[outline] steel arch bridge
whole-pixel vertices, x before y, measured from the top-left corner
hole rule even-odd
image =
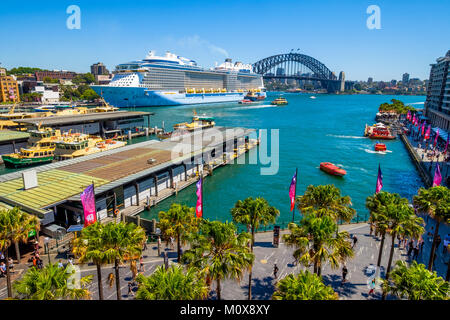
[[[303,54],[295,53],[290,53],[286,54],[280,54],[269,57],[261,60],[253,64],[253,71],[259,74],[264,75],[273,68],[281,64],[292,63],[298,63],[305,66],[311,70],[314,74],[314,78],[318,79],[329,80],[337,80],[335,74],[330,70],[322,63],[316,59],[312,57]],[[286,75],[289,76],[294,76],[292,75]]]
[[[343,72],[340,74],[338,79],[335,74],[320,61],[310,56],[303,54],[290,52],[292,53],[280,54],[274,55],[255,62],[252,66],[254,72],[262,75],[265,80],[272,79],[287,79],[306,80],[319,81],[322,87],[329,92],[335,92],[350,88],[353,86],[353,82],[345,81]],[[283,67],[283,72],[276,74],[269,72],[277,66]],[[311,71],[306,73],[303,67],[305,67]]]

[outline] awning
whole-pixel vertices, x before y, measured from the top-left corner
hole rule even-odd
[[[439,130],[439,138],[443,140],[443,141],[447,141],[449,133],[441,128],[435,127],[436,128],[432,128],[432,131],[435,136],[437,132],[437,130]]]
[[[72,232],[81,231],[84,227],[84,225],[71,225],[67,230],[67,232]]]

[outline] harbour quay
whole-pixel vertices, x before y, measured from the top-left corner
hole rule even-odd
[[[26,132],[17,131],[9,130],[0,130],[0,163],[3,163],[1,155],[13,153],[18,150],[27,146],[27,142],[30,136],[30,134]]]
[[[118,219],[125,215],[135,215],[145,207],[177,192],[180,186],[186,186],[196,181],[200,175],[211,174],[213,169],[229,163],[258,144],[256,129],[219,127],[214,127],[189,133],[161,141],[150,140],[107,151],[78,158],[57,162],[37,167],[31,170],[18,171],[0,176],[0,206],[16,206],[29,213],[37,215],[40,219],[42,233],[55,237],[63,237],[70,226],[84,224],[83,208],[81,203],[80,194],[90,184],[94,183],[97,219],[102,222]]]
[[[112,112],[107,112],[75,115],[52,117],[41,117],[22,119],[15,121],[19,124],[19,128],[30,129],[40,126],[44,127],[48,127],[61,130],[61,132],[66,132],[70,130],[73,132],[81,132],[86,134],[99,135],[106,138],[116,135],[122,136],[126,133],[130,132],[133,134],[140,133],[142,136],[147,131],[144,129],[150,127],[150,117],[155,114],[151,112],[125,111],[116,111]],[[150,134],[154,131],[150,129]]]

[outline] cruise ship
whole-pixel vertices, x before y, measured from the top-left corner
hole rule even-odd
[[[108,85],[95,85],[91,88],[110,104],[116,107],[144,107],[227,102],[232,102],[242,100],[246,94],[251,93],[258,95],[263,99],[267,95],[263,83],[262,76],[253,72],[251,64],[244,64],[240,62],[233,63],[231,59],[226,59],[224,63],[210,69],[202,68],[193,60],[168,52],[163,56],[157,56],[151,50],[145,59],[117,65],[114,73],[114,77]]]

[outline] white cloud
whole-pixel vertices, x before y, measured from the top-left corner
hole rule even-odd
[[[185,47],[191,49],[201,49],[205,48],[209,50],[212,54],[218,54],[222,55],[226,57],[230,57],[229,56],[228,52],[224,49],[211,43],[206,40],[202,39],[197,35],[192,35],[194,36],[190,36],[182,38],[177,41],[177,44],[181,47]]]

